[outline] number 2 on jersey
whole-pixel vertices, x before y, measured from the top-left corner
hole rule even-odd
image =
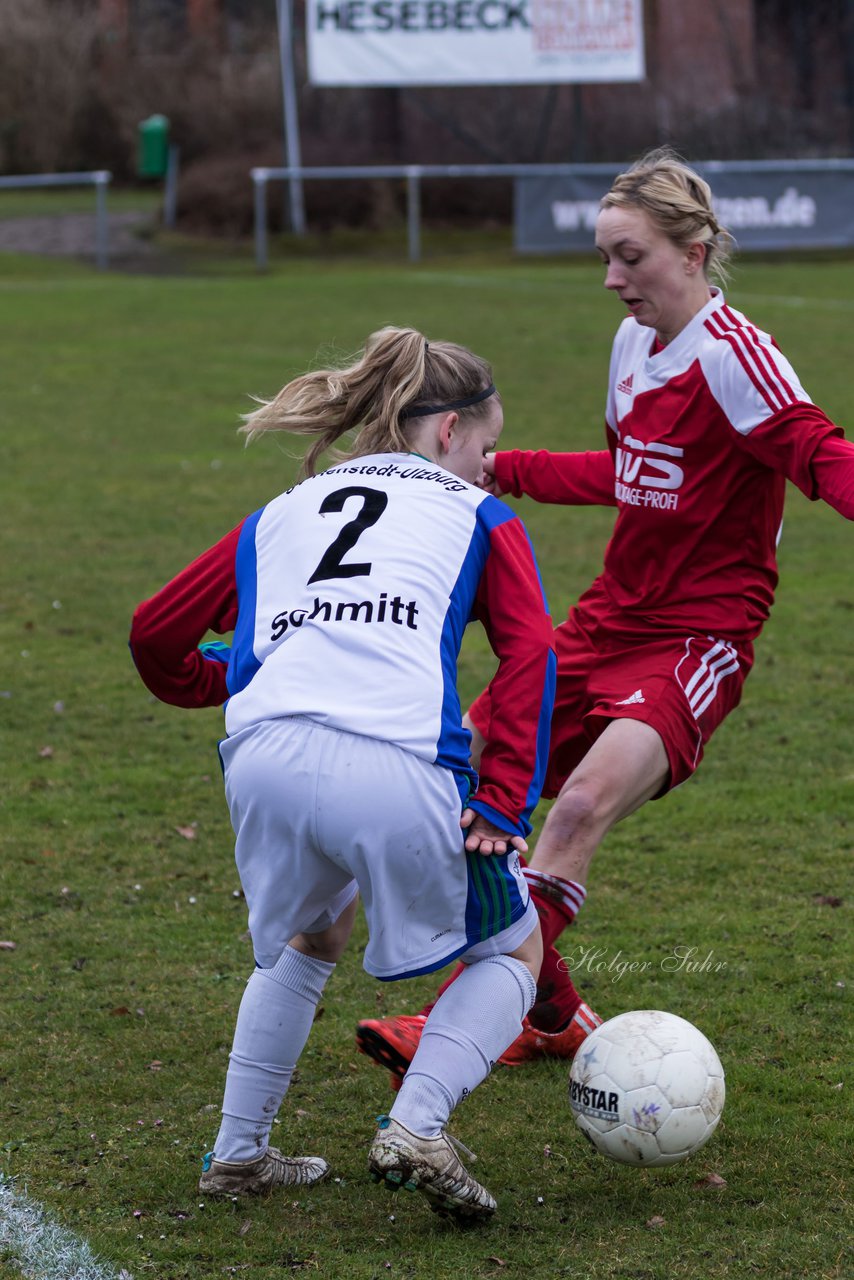
[[[386,492],[357,486],[350,486],[335,491],[325,497],[319,509],[321,515],[343,511],[345,503],[353,497],[362,499],[362,508],[358,515],[343,526],[336,537],[326,550],[312,575],[307,580],[308,584],[332,578],[362,576],[370,574],[372,566],[371,562],[352,562],[344,563],[342,557],[352,549],[364,531],[376,523],[387,506],[388,498]]]

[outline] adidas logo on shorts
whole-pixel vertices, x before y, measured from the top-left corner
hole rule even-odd
[[[641,704],[645,703],[645,699],[640,688],[627,698],[616,703],[615,705],[628,705]]]

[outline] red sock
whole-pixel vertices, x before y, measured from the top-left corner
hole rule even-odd
[[[554,1032],[567,1026],[583,1001],[569,975],[568,967],[554,945],[566,927],[573,922],[586,897],[586,890],[579,884],[526,867],[524,873],[539,916],[544,945],[544,956],[537,987],[537,998],[528,1016],[532,1025],[541,1031]]]
[[[572,924],[586,897],[586,890],[580,884],[525,866],[524,874],[533,900],[539,915],[544,947],[552,947],[568,925]]]
[[[568,925],[572,923],[586,896],[584,888],[578,884],[525,867],[524,872],[534,904],[539,915],[544,944],[544,956],[538,981],[536,1001],[529,1013],[530,1022],[540,1030],[554,1031],[566,1027],[583,1001],[569,975],[567,965],[553,945]],[[419,1011],[424,1016],[428,1015],[435,1002],[466,967],[459,963],[452,973],[439,988],[434,999]]]
[[[538,981],[536,999],[528,1015],[530,1023],[540,1031],[553,1032],[563,1029],[571,1020],[582,1003],[582,998],[574,986],[565,962],[553,945],[545,951]]]

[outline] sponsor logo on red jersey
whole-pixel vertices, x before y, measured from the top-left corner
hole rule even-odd
[[[684,449],[659,442],[643,442],[627,435],[620,439],[615,458],[616,476],[615,494],[619,501],[628,505],[650,507],[674,511],[678,505],[678,491],[684,481],[684,470],[675,460],[684,458]]]

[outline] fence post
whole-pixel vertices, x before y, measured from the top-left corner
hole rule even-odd
[[[107,187],[111,179],[111,173],[107,171],[98,171],[92,176],[96,189],[96,263],[99,269],[107,269],[109,253],[109,229],[107,211]]]
[[[421,171],[419,166],[408,166],[407,171],[407,216],[408,238],[408,253],[409,261],[413,263],[420,261],[421,251],[420,204],[420,177]]]
[[[255,168],[251,171],[254,187],[254,232],[256,268],[260,271],[267,269],[267,202],[266,197],[268,173],[266,169]]]
[[[293,48],[293,31],[292,0],[277,0],[277,13],[281,77],[282,83],[286,160],[286,168],[298,171],[301,165],[301,152],[298,119],[298,106]],[[301,173],[297,172],[289,178],[288,189],[291,231],[298,236],[304,236],[306,229],[304,197]]]

